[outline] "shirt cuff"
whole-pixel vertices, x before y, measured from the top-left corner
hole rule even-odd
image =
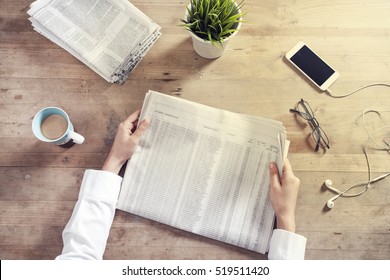
[[[307,239],[304,236],[291,232],[280,229],[275,229],[273,232],[270,243],[270,249],[267,257],[271,260],[289,260],[287,259],[296,260],[303,260],[305,255],[306,243]]]
[[[99,200],[105,202],[110,203],[115,205],[118,199],[119,194],[122,180],[120,176],[111,172],[98,170],[86,170],[84,176],[79,194],[79,199],[83,197],[87,197]]]

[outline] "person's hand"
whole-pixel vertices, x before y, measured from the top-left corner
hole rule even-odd
[[[270,172],[270,181],[271,185],[270,190],[270,198],[272,205],[274,209],[277,220],[277,229],[283,229],[288,231],[295,232],[295,210],[298,193],[300,184],[300,180],[293,173],[292,168],[288,159],[286,159],[283,166],[283,171],[280,179],[277,167],[275,163],[271,163],[269,168]]]
[[[138,145],[140,139],[143,134],[148,127],[150,122],[147,119],[143,120],[137,128],[138,119],[140,114],[140,110],[137,110],[130,115],[127,119],[120,124],[117,130],[115,138],[109,154],[104,164],[103,165],[102,170],[109,171],[118,174],[121,168],[126,161],[132,156],[136,149]]]

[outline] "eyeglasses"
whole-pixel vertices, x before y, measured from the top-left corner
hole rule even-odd
[[[314,114],[310,106],[307,102],[302,99],[301,99],[296,106],[295,109],[290,109],[290,112],[299,114],[302,118],[308,121],[312,129],[312,130],[311,134],[315,144],[315,149],[313,149],[317,152],[318,151],[320,147],[324,148],[330,148],[329,144],[329,140],[325,132],[323,131],[318,122],[314,116]]]

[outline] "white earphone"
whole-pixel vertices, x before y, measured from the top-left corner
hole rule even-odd
[[[371,184],[381,180],[389,176],[390,172],[384,174],[371,180],[371,170],[370,163],[367,151],[368,143],[363,146],[363,151],[366,158],[368,170],[368,181],[357,183],[353,185],[342,191],[334,187],[332,181],[329,179],[325,180],[324,184],[326,188],[337,194],[337,195],[328,200],[326,204],[329,209],[332,209],[334,206],[334,201],[340,197],[355,197],[360,195],[367,191],[371,186]],[[390,126],[384,126],[377,129],[370,133],[367,127],[365,118],[366,114],[371,113],[375,113],[380,117],[382,112],[390,112],[390,111],[381,111],[370,109],[365,109],[362,115],[364,127],[368,137],[368,141],[373,143],[377,149],[388,152],[390,155],[390,139],[388,136],[382,140],[386,145],[381,144],[374,140],[372,136],[384,130],[390,129]],[[356,187],[361,187],[364,186],[364,189],[360,192],[349,194],[348,191]],[[361,88],[362,89],[368,87],[373,85],[371,85]],[[337,97],[343,97],[342,95]],[[385,84],[389,87],[390,85]],[[344,96],[351,95],[349,94]]]
[[[360,195],[367,191],[370,187],[371,183],[374,183],[383,179],[390,175],[390,172],[387,173],[382,175],[371,180],[363,182],[358,183],[351,186],[345,190],[341,191],[334,187],[332,182],[330,179],[326,179],[324,183],[325,187],[332,191],[336,193],[337,195],[328,200],[326,204],[329,209],[332,209],[334,206],[334,202],[337,198],[342,197],[355,197]],[[365,186],[365,187],[361,192],[350,194],[346,193],[351,189],[360,186]]]
[[[340,194],[340,191],[335,188],[332,186],[333,184],[331,180],[330,179],[326,179],[324,183],[327,188],[339,194]]]
[[[330,179],[326,179],[324,183],[327,188],[337,193],[337,195],[332,198],[328,200],[326,204],[329,209],[332,209],[334,206],[334,200],[335,200],[341,196],[342,194],[342,193],[331,185],[333,184],[332,181]]]
[[[326,204],[329,209],[332,209],[334,206],[334,200],[336,200],[339,196],[340,198],[340,195],[336,195],[338,196],[335,196],[329,200],[328,200]]]

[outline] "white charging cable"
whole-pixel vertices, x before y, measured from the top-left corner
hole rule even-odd
[[[342,95],[335,95],[329,88],[325,91],[332,97],[337,98],[342,98],[347,97],[355,93],[367,88],[372,87],[379,86],[390,87],[390,84],[384,83],[372,83],[374,84],[369,84],[355,90],[349,93]]]

